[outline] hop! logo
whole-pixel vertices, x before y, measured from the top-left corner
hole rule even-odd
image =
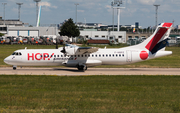
[[[34,60],[46,60],[46,59],[50,60],[54,54],[53,52],[50,56],[48,53],[44,53],[40,54],[42,53],[35,53],[37,54],[32,53],[31,56],[29,52],[28,55],[28,60],[31,60],[29,59]]]

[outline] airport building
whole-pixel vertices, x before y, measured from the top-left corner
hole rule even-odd
[[[78,23],[78,25],[80,28],[80,36],[82,36],[86,39],[95,38],[93,39],[98,39],[113,40],[119,43],[127,43],[127,40],[132,38],[138,38],[136,39],[143,37],[147,38],[150,34],[142,33],[144,34],[134,33],[128,33],[125,31],[110,31],[104,30],[106,31],[101,31],[101,27],[102,28],[112,29],[112,26],[106,25],[99,23]],[[25,26],[29,25],[22,22],[23,21],[15,20],[6,20],[4,21],[1,16],[0,19],[0,33],[2,33],[6,35],[7,36],[14,36],[16,37],[21,36],[28,37],[26,36],[33,37],[37,37],[47,35],[59,35],[58,31],[59,33],[58,27],[55,26],[57,25],[51,25],[48,27],[25,27]],[[135,25],[126,25],[121,27],[131,28],[135,27]],[[117,28],[117,24],[113,27]]]
[[[21,21],[15,19],[7,20],[4,21],[1,16],[0,19],[0,25],[4,25],[13,26],[22,26],[26,23],[24,23]]]
[[[16,26],[4,25],[0,25],[0,33],[2,33],[6,35],[7,36],[16,36],[14,37],[21,36],[25,36],[34,37],[46,35],[58,35],[58,31],[57,27],[32,27]]]
[[[35,36],[51,35],[57,35],[58,33],[58,31],[56,27],[7,27],[7,35],[10,36],[33,36],[37,37]]]
[[[99,39],[97,38],[102,39],[104,39],[102,38],[109,40],[111,39],[109,38],[113,38],[113,40],[115,40],[119,43],[126,43],[126,31],[118,31],[120,32],[116,31],[110,31],[112,32],[106,31],[93,31],[83,30],[85,31],[80,31],[80,35],[84,37],[86,37],[86,39],[93,38]]]
[[[6,20],[4,21],[1,16],[0,18],[0,33],[2,33],[6,35],[7,36],[16,36],[14,37],[21,36],[27,36],[31,37],[35,36],[34,37],[46,35],[58,35],[58,29],[55,25],[51,25],[46,27],[24,27],[28,25],[27,23],[23,23],[22,21],[16,20]]]

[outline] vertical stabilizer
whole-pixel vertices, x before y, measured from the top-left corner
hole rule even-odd
[[[141,44],[133,46],[136,48],[142,49],[146,50],[145,49],[149,51],[153,54],[160,50],[164,50],[164,49],[166,46],[168,42],[167,42],[171,29],[172,23],[163,23],[158,26],[153,34],[143,42]]]
[[[36,27],[39,27],[40,26],[40,22],[41,12],[41,5],[39,8],[39,12],[38,16],[37,23]]]

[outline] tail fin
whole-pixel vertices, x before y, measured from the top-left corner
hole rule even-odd
[[[168,42],[167,42],[171,29],[172,23],[163,23],[159,25],[156,29],[154,33],[142,43],[136,46],[137,48],[141,49],[145,49],[149,50],[152,54],[156,53],[156,52],[165,48]]]

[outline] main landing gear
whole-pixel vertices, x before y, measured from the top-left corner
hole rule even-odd
[[[78,65],[77,67],[79,71],[86,71],[87,70],[87,66],[85,65]]]
[[[17,66],[13,66],[13,70],[16,70]]]

